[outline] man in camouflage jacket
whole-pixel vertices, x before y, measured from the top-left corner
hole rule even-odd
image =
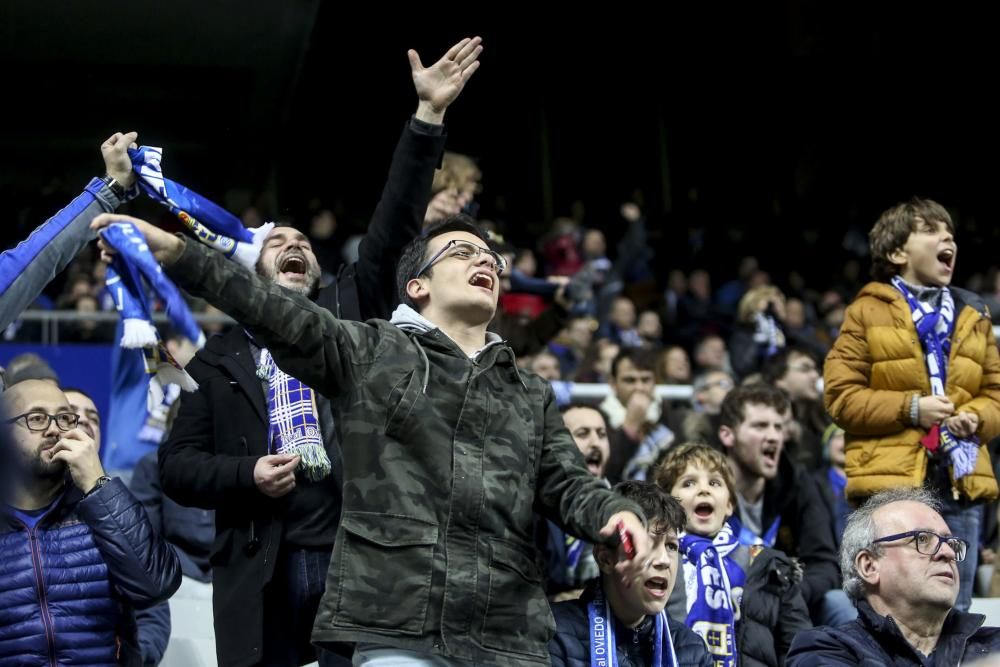
[[[251,328],[283,369],[332,399],[338,419],[345,471],[342,514],[326,588],[312,637],[320,645],[355,641],[361,660],[389,654],[404,657],[436,656],[451,664],[525,665],[549,663],[547,644],[555,626],[543,592],[532,535],[535,510],[591,543],[609,539],[619,519],[634,538],[636,555],[629,561],[621,548],[619,570],[624,578],[635,578],[649,556],[649,546],[639,506],[615,495],[589,473],[562,420],[547,382],[518,370],[509,347],[485,331],[496,309],[501,267],[477,227],[454,219],[428,231],[405,248],[396,275],[403,301],[390,322],[374,319],[364,324],[340,320],[307,299],[265,282],[214,252],[131,218],[171,278]],[[101,216],[94,225],[101,228],[124,216]]]

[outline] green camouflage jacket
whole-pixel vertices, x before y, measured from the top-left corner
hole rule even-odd
[[[180,286],[202,297],[253,330],[283,370],[332,399],[344,459],[343,509],[324,595],[314,626],[313,640],[318,643],[358,642],[382,644],[491,665],[549,664],[547,645],[555,626],[544,593],[532,534],[536,511],[589,542],[601,541],[598,531],[615,511],[630,510],[643,518],[639,507],[612,493],[586,470],[583,459],[563,423],[548,383],[532,374],[519,374],[511,349],[501,342],[488,346],[473,361],[441,331],[411,332],[379,319],[363,323],[339,320],[304,297],[268,283],[200,244],[188,242],[181,258],[166,271]]]

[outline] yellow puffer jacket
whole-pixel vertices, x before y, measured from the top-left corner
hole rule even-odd
[[[825,407],[835,422],[846,430],[847,497],[864,498],[887,488],[923,485],[929,457],[920,441],[926,431],[910,424],[909,411],[913,394],[929,395],[931,390],[923,352],[909,307],[902,295],[889,283],[873,282],[865,286],[847,310],[842,330],[824,364]],[[971,500],[995,500],[998,488],[985,444],[1000,433],[1000,359],[987,308],[978,296],[965,290],[950,288],[958,315],[952,338],[945,392],[958,411],[973,412],[978,416],[981,445],[974,473],[952,483],[954,495]]]

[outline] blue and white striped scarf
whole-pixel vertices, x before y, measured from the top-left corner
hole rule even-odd
[[[745,572],[729,555],[740,546],[739,536],[739,521],[731,516],[714,538],[687,533],[681,535],[682,569],[686,591],[688,613],[685,624],[703,639],[713,659],[713,664],[734,667],[738,664],[738,648],[736,644],[736,623],[738,619],[745,579]]]
[[[255,267],[264,240],[273,227],[274,223],[267,223],[253,230],[247,229],[238,217],[185,186],[164,177],[161,164],[163,155],[161,147],[142,147],[128,150],[139,188],[152,199],[166,207],[180,219],[199,240],[252,271]]]
[[[299,466],[312,482],[321,480],[331,473],[331,462],[326,452],[319,424],[315,396],[310,387],[279,369],[267,349],[262,347],[260,364],[258,370],[259,377],[268,381],[267,403],[269,420],[269,431],[268,440],[270,453],[296,455],[302,457]]]
[[[945,396],[945,391],[952,334],[955,322],[954,301],[949,289],[945,287],[941,288],[941,304],[937,311],[929,304],[918,300],[899,276],[893,276],[892,283],[907,301],[923,350],[932,392],[936,396]],[[956,480],[971,474],[974,470],[978,456],[979,438],[974,435],[966,439],[957,438],[942,423],[939,427],[940,449],[948,456],[953,468],[953,475]]]
[[[150,252],[143,236],[130,222],[118,222],[101,231],[102,239],[118,252],[107,269],[106,284],[124,321],[124,332],[120,345],[129,349],[142,348],[144,356],[147,375],[156,377],[162,384],[175,383],[187,391],[195,391],[197,384],[170,355],[152,323],[151,312],[144,281],[165,305],[167,315],[174,327],[200,347],[204,342],[204,337],[179,291],[166,276]]]

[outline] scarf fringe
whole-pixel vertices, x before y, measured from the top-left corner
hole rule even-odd
[[[123,335],[120,343],[121,347],[128,349],[134,349],[148,347],[157,345],[158,339],[156,330],[152,323],[146,320],[131,318],[126,318],[123,322]]]

